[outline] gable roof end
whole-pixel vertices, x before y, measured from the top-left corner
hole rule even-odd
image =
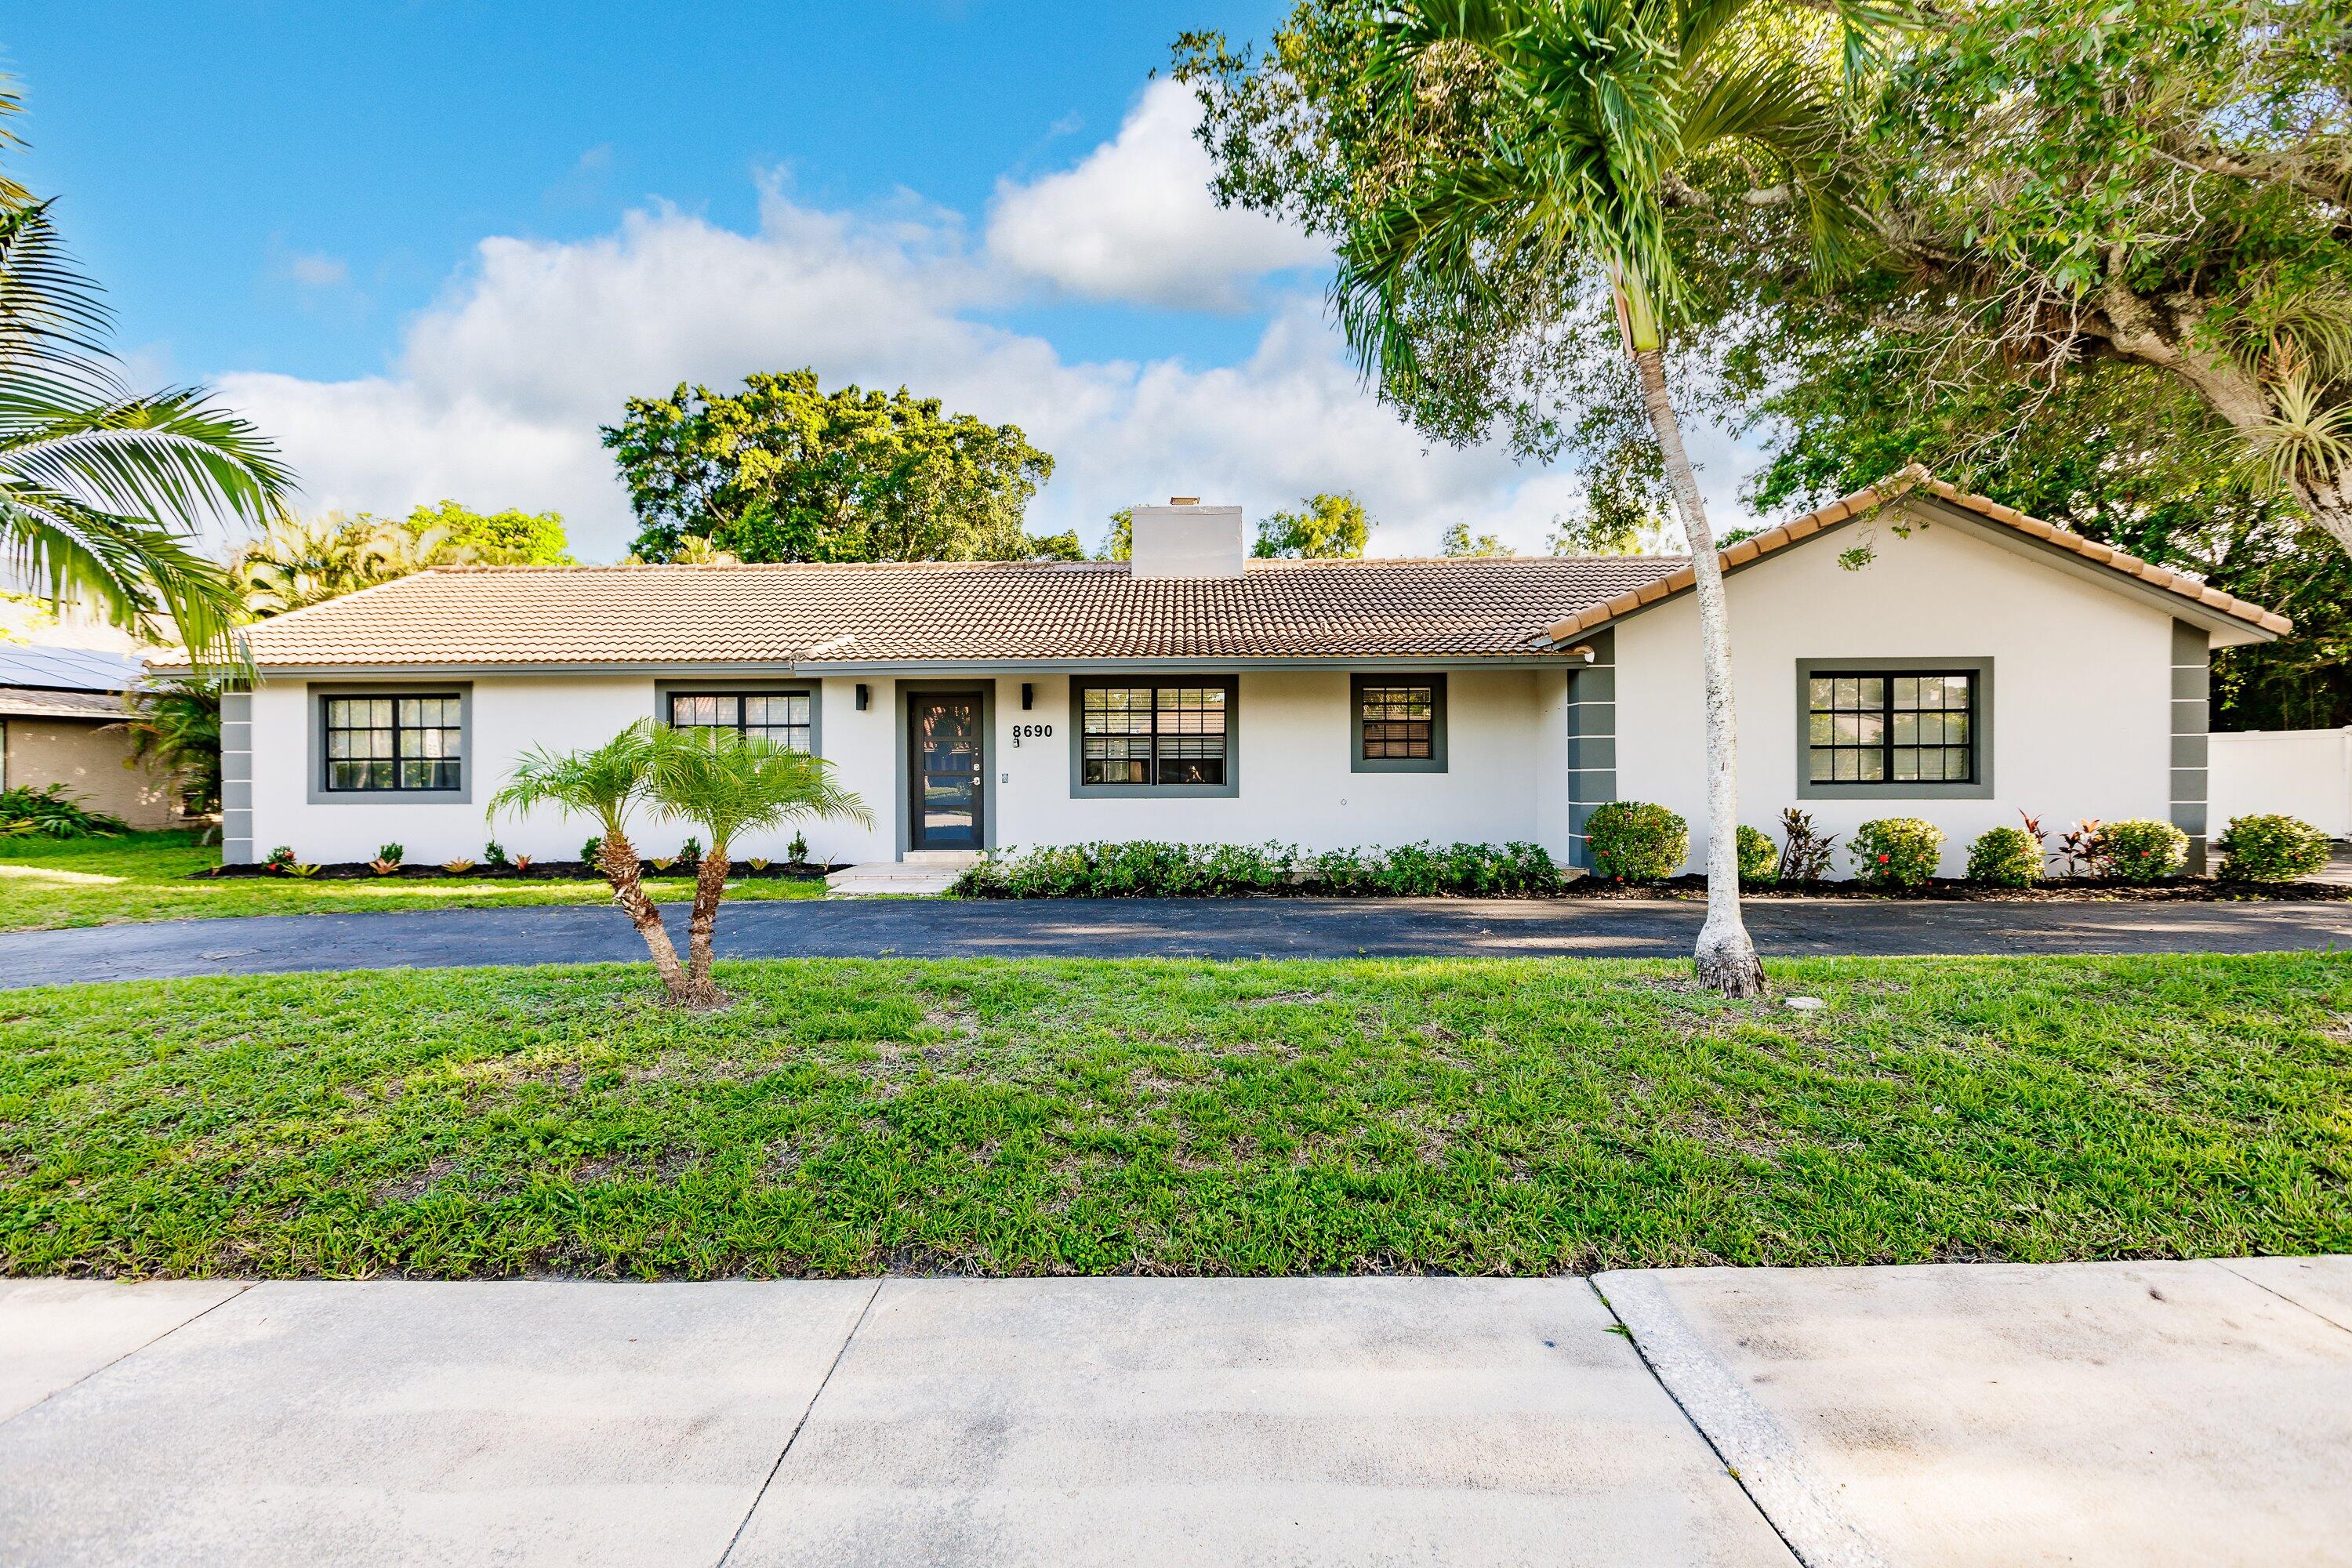
[[[1949,504],[2117,573],[2195,602],[2210,610],[2274,636],[2293,631],[2292,619],[2210,586],[2196,577],[2166,569],[1934,478],[1927,468],[1916,463],[1885,479],[1760,534],[1736,542],[1717,553],[1723,569],[1727,573],[1890,502],[1915,489],[1923,489]],[[1695,586],[1695,570],[1686,564],[1669,574],[1552,624],[1545,634],[1553,643],[1563,642]]]

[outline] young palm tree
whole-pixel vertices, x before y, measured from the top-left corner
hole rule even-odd
[[[1490,86],[1496,109],[1473,143],[1401,172],[1386,197],[1341,243],[1333,297],[1352,349],[1389,388],[1409,391],[1418,378],[1415,335],[1432,299],[1475,310],[1491,261],[1587,273],[1609,287],[1692,552],[1705,675],[1708,784],[1708,911],[1695,953],[1701,982],[1734,996],[1761,992],[1762,970],[1741,918],[1738,892],[1735,720],[1725,593],[1714,538],[1668,393],[1664,346],[1686,288],[1669,237],[1668,205],[1706,205],[1709,173],[1742,170],[1753,187],[1733,200],[1791,207],[1807,224],[1822,262],[1835,266],[1866,219],[1858,197],[1835,165],[1839,120],[1828,73],[1788,6],[1767,0],[1407,0],[1377,18],[1370,86],[1402,125],[1447,84],[1474,79]]]
[[[201,552],[197,533],[208,522],[257,527],[280,510],[293,481],[270,444],[200,389],[180,388],[142,395],[128,388],[101,344],[110,321],[92,284],[79,274],[63,253],[46,203],[9,205],[0,189],[0,549],[25,585],[53,599],[88,601],[119,626],[174,635],[198,663],[219,663],[230,654],[230,630],[242,616],[241,600],[225,569]]]
[[[520,815],[541,804],[597,820],[602,831],[596,864],[614,891],[614,899],[645,940],[669,1003],[683,1005],[693,1000],[693,990],[660,915],[643,886],[639,856],[626,831],[629,816],[636,806],[649,803],[657,742],[653,721],[641,721],[593,750],[557,753],[536,749],[523,753],[488,805],[488,815],[493,822],[502,810]]]
[[[802,817],[843,818],[870,825],[872,816],[860,798],[835,782],[831,763],[760,737],[746,737],[730,731],[694,731],[658,730],[654,739],[650,792],[664,815],[697,825],[709,837],[698,865],[689,924],[688,996],[695,1005],[716,1005],[721,999],[710,978],[716,919],[730,862],[731,842],[742,833],[772,829]]]

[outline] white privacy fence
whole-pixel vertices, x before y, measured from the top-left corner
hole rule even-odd
[[[2334,730],[2213,733],[2210,738],[2209,792],[2210,828],[2216,835],[2231,817],[2248,814],[2274,813],[2300,817],[2336,838],[2352,837],[2352,727]]]

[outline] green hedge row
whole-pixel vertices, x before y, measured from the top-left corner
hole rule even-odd
[[[953,889],[961,896],[981,898],[1216,897],[1257,894],[1385,896],[1541,896],[1558,892],[1564,879],[1544,848],[1533,844],[1414,844],[1387,848],[1349,848],[1306,855],[1294,846],[1194,845],[1153,841],[1090,843],[991,853],[963,871]]]

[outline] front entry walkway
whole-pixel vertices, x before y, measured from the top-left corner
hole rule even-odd
[[[25,1568],[199,1564],[1565,1564],[1605,1568],[2066,1563],[2083,1567],[2352,1563],[2352,1258],[1631,1272],[1586,1279],[866,1279],[686,1284],[0,1281],[0,1556]]]
[[[984,901],[883,900],[744,901],[723,910],[716,945],[722,957],[1349,958],[1361,956],[1685,957],[1705,915],[1698,901],[1205,900]],[[645,949],[627,921],[608,907],[558,906],[518,909],[255,917],[0,933],[0,989],[89,981],[376,968],[642,961]],[[2352,950],[2352,903],[1876,903],[1826,900],[1753,902],[1747,923],[1766,957]],[[683,940],[686,907],[666,906],[666,917]]]

